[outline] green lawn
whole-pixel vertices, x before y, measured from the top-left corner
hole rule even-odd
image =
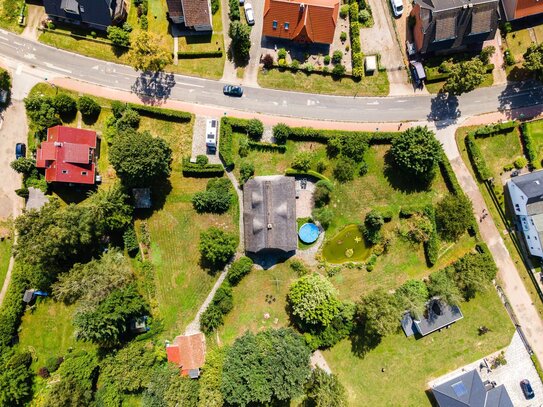
[[[527,123],[526,124],[526,129],[530,138],[534,145],[534,149],[537,154],[537,157],[534,163],[536,168],[542,168],[543,152],[543,120],[539,120]]]
[[[308,75],[301,72],[281,71],[278,69],[272,69],[263,73],[261,69],[258,74],[258,82],[261,87],[321,94],[328,94],[350,96],[386,96],[389,92],[389,84],[386,72],[378,72],[372,76],[365,76],[359,81],[355,81],[349,78],[345,78],[340,80],[336,80],[331,77],[318,74],[312,74]]]
[[[441,82],[427,83],[425,86],[429,93],[435,94],[439,93],[446,81],[439,81]],[[488,74],[485,74],[484,77],[483,81],[479,87],[489,87],[493,85],[493,77],[492,73]]]
[[[449,329],[434,333],[422,339],[406,338],[403,332],[387,337],[375,348],[362,357],[358,357],[353,354],[350,340],[345,340],[330,350],[325,351],[324,355],[333,372],[338,375],[342,383],[346,386],[349,398],[349,406],[409,406],[418,407],[431,405],[425,392],[429,381],[508,345],[513,334],[514,329],[497,295],[492,288],[487,293],[480,294],[472,301],[460,305],[465,317]],[[478,336],[478,329],[483,324],[492,330],[484,336]]]
[[[7,272],[10,260],[12,247],[13,243],[13,237],[9,239],[5,239],[0,241],[0,290],[3,285]]]
[[[127,51],[121,54],[115,53],[113,48],[108,44],[93,41],[89,31],[75,27],[59,25],[54,31],[43,32],[39,37],[39,41],[55,47],[79,53],[94,58],[125,64],[129,64]],[[186,59],[180,60],[178,65],[172,64],[166,67],[164,71],[216,79],[222,76],[225,56],[221,58],[208,58]],[[221,11],[219,10],[213,17],[213,36],[197,35],[179,38],[179,51],[207,51],[224,49],[224,44]],[[148,24],[148,30],[157,34],[161,37],[163,45],[173,52],[173,38],[170,33],[169,22],[166,17],[167,6],[165,0],[149,1]],[[127,22],[134,28],[131,35],[132,41],[141,31],[137,16],[137,8],[132,5],[129,9]],[[106,34],[97,33],[100,40],[107,41]],[[78,38],[69,34],[76,34],[86,38]]]
[[[507,133],[499,134],[491,137],[481,138],[476,138],[476,142],[480,149],[484,158],[492,172],[495,179],[499,179],[505,165],[512,165],[515,160],[523,155],[519,132],[517,128],[514,128],[513,130]]]
[[[494,203],[485,185],[479,184],[479,188],[485,200],[487,207],[498,230],[502,232],[502,238],[512,258],[516,265],[517,271],[523,282],[526,289],[529,293],[530,297],[540,316],[543,317],[543,304],[539,298],[538,294],[519,253],[515,247],[510,236],[506,231],[507,227],[502,220]],[[456,133],[456,140],[462,159],[475,180],[477,180],[475,175],[466,149],[464,140],[468,132],[476,130],[477,126],[459,128]],[[494,172],[499,172],[501,167],[489,168]],[[503,198],[502,201],[502,209],[505,209],[503,205]],[[502,191],[499,195],[503,195]],[[517,148],[513,146],[512,149]]]
[[[18,25],[21,8],[26,3],[22,0],[0,0],[0,27],[17,33],[21,33],[24,29],[24,27]],[[27,15],[27,11],[25,8],[25,15]]]
[[[532,44],[532,40],[527,29],[521,29],[523,30],[514,31],[506,35],[505,43],[504,46],[508,48],[515,60],[515,65],[506,67],[507,76],[508,80],[516,81],[528,79],[531,76],[529,72],[523,69],[522,66],[524,60],[523,55],[526,51],[528,47]]]
[[[269,270],[254,270],[242,280],[240,284],[233,289],[234,305],[233,311],[226,316],[224,325],[218,330],[218,336],[221,342],[230,343],[247,330],[255,332],[271,327],[276,328],[289,325],[289,318],[285,311],[287,293],[291,284],[297,277],[287,264],[283,263]],[[265,314],[269,314],[269,318],[265,319]]]

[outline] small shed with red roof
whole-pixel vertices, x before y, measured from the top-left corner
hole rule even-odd
[[[176,364],[180,369],[181,375],[190,377],[191,378],[198,378],[200,375],[200,368],[204,365],[206,348],[205,343],[205,336],[201,333],[190,335],[181,335],[176,337],[172,343],[167,345],[166,349],[168,361]]]
[[[48,129],[46,141],[43,141],[37,151],[36,162],[37,168],[45,168],[45,178],[47,182],[59,182],[81,184],[95,184],[95,167],[97,140],[97,136],[95,131],[81,129],[62,126],[56,126]]]

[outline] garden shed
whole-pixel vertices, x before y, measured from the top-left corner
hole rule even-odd
[[[366,56],[365,59],[365,71],[369,73],[372,73],[376,71],[377,69],[377,57],[373,55],[374,56]]]

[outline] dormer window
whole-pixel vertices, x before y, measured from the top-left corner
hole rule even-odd
[[[81,175],[86,176],[88,174],[87,171],[81,171]]]
[[[272,24],[272,26],[274,30],[277,29],[278,24],[277,20],[274,20]]]
[[[62,174],[68,174],[68,170],[62,170]]]
[[[289,29],[289,22],[285,22],[284,25],[284,29],[287,30]]]

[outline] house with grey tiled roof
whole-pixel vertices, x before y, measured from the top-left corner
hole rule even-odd
[[[285,252],[296,251],[298,242],[296,216],[296,192],[295,181],[294,177],[278,176],[264,176],[253,178],[243,185],[243,213],[245,248],[247,252],[256,253],[266,250],[277,250]]]
[[[448,304],[437,298],[432,298],[426,305],[426,309],[423,315],[416,317],[409,310],[404,314],[401,320],[402,329],[407,337],[415,335],[417,337],[425,336],[431,333],[450,326],[457,321],[463,318],[463,314],[458,306]]]
[[[423,54],[430,53],[440,53],[462,51],[481,48],[484,41],[494,38],[497,29],[499,16],[498,11],[499,0],[414,0],[414,4],[411,14],[415,19],[413,30],[414,41],[417,51]]]
[[[432,392],[436,400],[439,407],[514,407],[506,388],[502,385],[497,386],[492,383],[484,383],[476,370],[471,370],[444,383],[436,385],[432,388]]]
[[[510,198],[512,210],[516,218],[517,224],[524,238],[527,247],[531,255],[539,257],[543,257],[543,249],[541,241],[543,238],[543,170],[540,170],[513,178],[508,181],[506,187]]]
[[[126,19],[127,13],[126,5],[124,0],[43,0],[45,11],[49,18],[58,21],[81,26],[105,31],[108,26],[118,24],[122,22]]]
[[[212,16],[210,2],[209,0],[167,0],[168,14],[171,21],[175,24],[183,24],[188,28],[197,31],[212,31]]]

